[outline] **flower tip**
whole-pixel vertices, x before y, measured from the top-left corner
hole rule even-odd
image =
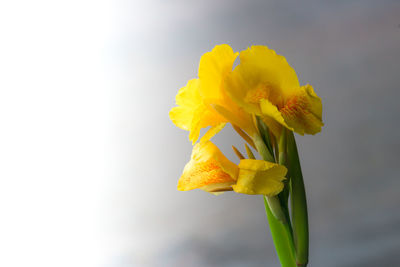
[[[181,178],[178,182],[177,186],[177,190],[180,191],[187,191],[189,190],[186,185],[183,184]]]
[[[232,148],[234,152],[237,156],[239,159],[239,160],[244,159],[245,159],[245,158],[241,152],[233,145],[232,144]]]

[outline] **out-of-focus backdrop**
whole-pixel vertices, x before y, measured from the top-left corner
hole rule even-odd
[[[230,193],[214,196],[201,191],[179,192],[175,188],[183,167],[189,159],[192,147],[186,132],[175,127],[169,119],[168,112],[174,105],[176,92],[189,80],[196,77],[200,56],[218,44],[228,43],[238,52],[254,44],[268,46],[284,56],[296,71],[302,84],[310,83],[322,99],[324,127],[316,136],[297,136],[308,199],[310,222],[310,266],[338,267],[400,266],[400,193],[400,130],[399,126],[400,1],[333,1],[329,3],[318,1],[176,1],[10,1],[0,4],[0,82],[1,204],[0,241],[2,266],[103,266],[107,267],[164,266],[198,267],[203,266],[279,266],[270,235],[261,197]],[[229,148],[233,144],[241,147],[241,142],[228,125],[214,140],[232,160],[236,160]]]

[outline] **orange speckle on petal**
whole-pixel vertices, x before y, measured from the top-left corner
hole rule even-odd
[[[248,91],[247,95],[246,93],[245,101],[252,104],[259,104],[260,100],[263,99],[268,99],[269,94],[269,90],[265,87],[264,86],[260,86],[252,90]]]
[[[178,188],[184,190],[189,190],[202,187],[207,185],[214,184],[230,182],[234,182],[235,181],[228,173],[224,172],[215,159],[210,159],[205,162],[198,162],[194,165],[190,164],[190,167],[186,168],[186,170],[179,181]]]
[[[286,123],[291,127],[293,127],[295,131],[302,135],[305,133],[310,134],[314,134],[320,131],[323,125],[321,117],[322,113],[322,107],[320,98],[316,96],[312,89],[312,86],[306,85],[294,95],[288,99],[283,108],[279,110],[284,118]]]

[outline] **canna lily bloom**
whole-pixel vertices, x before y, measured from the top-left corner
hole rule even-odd
[[[249,113],[254,114],[261,117],[263,121],[267,124],[275,136],[279,136],[283,126],[302,135],[307,134],[314,134],[318,133],[323,125],[322,118],[322,105],[321,100],[315,93],[311,85],[300,86],[297,76],[293,68],[289,65],[284,57],[276,54],[274,50],[269,49],[265,46],[253,46],[240,53],[240,63],[229,76],[226,81],[225,86],[226,91],[237,104]]]
[[[277,195],[284,187],[283,181],[285,177],[287,170],[284,166],[262,160],[248,159],[242,159],[238,165],[232,162],[224,156],[222,152],[210,141],[204,141],[196,144],[193,149],[191,159],[185,166],[183,173],[178,182],[178,190],[182,191],[186,191],[194,189],[201,189],[211,193],[227,191],[233,190],[238,193],[249,194],[260,194],[270,196]]]
[[[211,127],[210,131],[207,138],[210,138],[224,127],[227,122],[229,122],[245,131],[251,136],[255,134],[256,130],[251,115],[246,112],[233,101],[227,94],[225,90],[225,82],[226,78],[232,71],[233,64],[239,53],[234,53],[232,49],[229,45],[218,45],[210,52],[206,53],[201,57],[198,74],[200,78],[189,81],[186,86],[180,89],[176,97],[176,101],[177,107],[172,108],[169,115],[174,124],[179,128],[190,131],[189,138],[194,144],[198,139],[202,128]]]
[[[179,106],[172,108],[169,114],[172,121],[179,128],[190,131],[189,138],[194,144],[198,140],[200,133],[200,129],[210,126],[216,129],[223,128],[227,120],[218,113],[210,106],[205,104],[203,98],[200,94],[200,80],[198,79],[189,80],[186,86],[180,89],[176,97],[176,104]]]

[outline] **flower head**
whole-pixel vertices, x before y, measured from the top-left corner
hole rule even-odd
[[[184,168],[183,173],[178,182],[178,190],[185,191],[199,188],[209,192],[224,191],[229,190],[236,181],[239,170],[238,166],[225,157],[221,151],[210,141],[197,143],[193,148],[191,159]]]
[[[285,167],[277,164],[261,160],[249,159],[242,159],[238,165],[232,162],[224,156],[222,152],[211,141],[205,141],[195,145],[193,149],[191,159],[186,165],[182,175],[178,182],[178,190],[185,191],[195,189],[201,189],[211,193],[216,192],[229,191],[233,190],[238,193],[249,194],[261,194],[271,196],[278,194],[283,188],[283,182],[287,171]]]
[[[240,63],[229,76],[226,81],[225,88],[227,92],[238,105],[248,112],[261,117],[274,133],[278,136],[283,126],[300,134],[314,134],[320,131],[323,125],[322,120],[322,107],[321,100],[315,93],[313,89],[310,85],[300,86],[296,73],[283,56],[277,55],[274,50],[269,49],[265,46],[253,46],[240,53]]]
[[[233,64],[238,54],[233,52],[232,48],[227,45],[220,45],[215,47],[212,51],[204,54],[201,59],[199,69],[199,79],[190,80],[186,86],[180,89],[176,97],[176,103],[178,106],[171,109],[170,113],[170,117],[174,124],[182,129],[190,131],[189,138],[194,144],[198,139],[200,134],[200,130],[209,126],[216,127],[213,129],[222,129],[221,125],[225,123],[230,122],[248,132],[252,136],[256,131],[251,115],[246,112],[231,99],[226,92],[225,87],[225,80],[231,72]]]
[[[198,139],[200,134],[200,130],[209,126],[216,127],[221,124],[224,124],[228,121],[223,117],[210,106],[205,103],[204,99],[200,93],[200,80],[198,79],[189,80],[186,86],[180,89],[176,97],[177,107],[172,108],[169,114],[171,119],[175,125],[182,129],[189,131],[189,138],[194,144]]]
[[[184,191],[198,188],[210,192],[233,191],[246,194],[263,194],[269,196],[277,195],[284,187],[282,182],[287,172],[285,167],[270,161],[277,161],[274,156],[273,147],[277,148],[277,141],[281,138],[273,138],[275,143],[271,145],[268,128],[277,137],[283,137],[282,132],[285,128],[300,134],[314,134],[320,131],[322,126],[322,107],[321,100],[310,85],[301,86],[295,72],[283,56],[278,55],[272,50],[264,46],[253,46],[240,53],[240,64],[232,70],[235,61],[239,53],[235,53],[229,45],[218,45],[211,51],[206,53],[201,57],[198,73],[198,78],[188,81],[187,85],[181,88],[176,97],[176,107],[172,108],[169,115],[175,125],[189,132],[189,138],[194,145],[199,139],[201,129],[211,127],[194,147],[190,161],[186,165],[178,184],[178,189]],[[248,159],[242,159],[238,165],[232,162],[224,156],[217,146],[210,142],[211,137],[218,133],[228,122],[232,124],[241,137],[256,148],[264,160]],[[262,129],[256,128],[256,123],[258,127],[264,125]]]

